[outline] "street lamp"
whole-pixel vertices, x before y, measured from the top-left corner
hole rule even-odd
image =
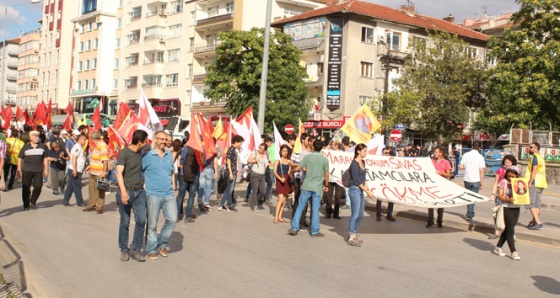
[[[399,68],[391,66],[391,63],[395,60],[391,55],[391,51],[392,51],[384,40],[378,41],[378,46],[382,45],[386,49],[387,53],[382,55],[378,55],[382,64],[382,68],[385,71],[383,96],[382,101],[382,121],[386,121],[387,117],[387,113],[388,103],[387,95],[389,91],[389,73],[392,69]],[[384,141],[387,145],[387,136],[388,130],[386,124],[384,127]],[[378,47],[377,52],[380,52]]]
[[[1,98],[0,102],[2,106],[4,104],[5,96],[5,68],[7,67],[6,60],[6,53],[7,25],[7,10],[9,7],[13,7],[40,3],[41,0],[31,0],[31,2],[29,3],[24,3],[12,5],[5,5],[1,3],[0,2],[0,6],[4,7],[4,28],[3,32],[4,34],[2,58],[2,73],[1,80],[2,86],[0,90],[1,94]]]

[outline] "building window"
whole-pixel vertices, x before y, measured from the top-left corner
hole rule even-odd
[[[114,69],[118,69],[119,67],[119,58],[114,58]]]
[[[386,33],[386,42],[390,50],[397,51],[401,50],[400,49],[401,34],[396,32],[388,31]]]
[[[91,49],[91,40],[87,40],[86,43],[86,51],[92,50]]]
[[[115,45],[116,49],[119,49],[120,47],[120,38],[116,38],[115,43],[117,44]]]
[[[83,52],[84,50],[84,42],[80,42],[79,48],[79,52]]]
[[[182,6],[183,1],[179,0],[180,1],[173,1],[168,4],[167,9],[168,7],[168,12],[169,14],[173,14],[182,12],[183,8],[183,4]]]
[[[92,79],[91,82],[91,88],[94,89],[95,89],[96,85],[96,79]]]
[[[188,63],[186,72],[187,78],[192,79],[193,71],[193,65]]]
[[[193,52],[194,50],[194,38],[189,38],[189,52]]]
[[[77,90],[81,90],[82,86],[82,83],[79,79],[77,82]]]
[[[118,88],[118,79],[113,79],[113,90],[117,90]]]
[[[189,24],[190,26],[194,26],[196,23],[196,11],[191,11],[190,13]]]
[[[84,89],[87,90],[89,89],[89,82],[90,81],[86,80],[84,82]]]
[[[166,79],[167,87],[173,86],[177,86],[178,84],[178,73],[174,73],[176,74],[171,74],[166,76]]]
[[[361,41],[365,43],[373,43],[374,41],[374,29],[372,28],[366,27],[362,27],[362,32]]]
[[[141,6],[137,6],[132,9],[132,12],[129,13],[130,22],[131,21],[137,20],[141,18],[142,11],[142,7]]]
[[[186,103],[189,104],[191,104],[192,99],[191,95],[191,91],[189,90],[187,90],[185,94]]]
[[[360,105],[363,105],[368,103],[372,101],[372,96],[359,96],[359,99]]]
[[[207,11],[207,15],[210,19],[210,17],[217,16],[219,13],[219,5],[215,5],[217,6],[208,7]]]
[[[361,62],[361,77],[373,78],[373,63],[365,62]]]
[[[78,71],[82,71],[83,63],[84,62],[80,61],[78,63]]]
[[[117,19],[117,28],[121,28],[122,24],[122,18],[120,17],[118,18]]]
[[[234,2],[229,2],[227,3],[226,4],[226,11],[228,14],[232,14],[234,11]]]
[[[89,70],[90,68],[90,60],[86,60],[85,63],[85,70]]]
[[[294,16],[300,14],[304,12],[305,11],[301,10],[286,6],[284,9],[284,15],[285,17],[289,17]]]
[[[473,47],[467,47],[466,49],[466,53],[468,57],[468,58],[472,59],[476,59],[478,56],[478,49]]]
[[[94,49],[97,49],[98,47],[98,38],[95,38],[94,41]]]
[[[180,60],[180,49],[173,49],[168,51],[168,57],[167,61],[170,62],[176,62]]]
[[[83,0],[83,9],[82,13],[85,14],[89,13],[90,12],[96,11],[97,4],[97,0]]]
[[[93,21],[89,21],[88,26],[88,31],[92,31],[93,29]]]
[[[169,38],[181,37],[181,32],[182,24],[178,24],[169,27]]]
[[[92,69],[96,69],[97,65],[97,58],[94,58],[93,60],[93,64]]]

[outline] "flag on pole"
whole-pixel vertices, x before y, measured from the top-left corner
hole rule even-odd
[[[98,105],[95,110],[93,114],[90,118],[90,119],[94,126],[94,130],[98,130],[102,128],[100,111],[103,104],[103,99],[101,99],[101,104]]]
[[[207,160],[216,155],[216,146],[214,141],[212,137],[212,126],[211,121],[209,125],[206,121],[205,121],[201,114],[202,113],[196,113],[198,114],[198,118],[201,134],[202,132],[203,146],[204,144],[205,159]]]
[[[17,106],[16,111],[16,116],[15,114],[16,120],[16,121],[23,122],[25,122],[27,120],[24,113],[19,106]]]
[[[71,102],[70,100],[65,110],[65,112],[68,116],[67,119],[69,118],[70,127],[72,127],[75,121],[74,113],[73,111],[73,107]]]
[[[159,131],[163,130],[163,126],[153,108],[142,89],[141,88],[140,93],[138,120],[138,129],[145,130],[148,134],[148,138],[152,141],[153,134]]]
[[[12,121],[13,114],[11,106],[7,105],[1,114],[3,122],[3,128],[7,130],[9,128]]]
[[[212,138],[213,137],[217,140],[219,140],[223,138],[225,139],[225,136],[221,136],[224,134],[224,129],[222,121],[220,117],[212,134]]]
[[[201,140],[201,136],[199,132],[199,122],[197,118],[194,113],[191,113],[191,120],[190,134],[189,139],[186,145],[190,147],[194,150],[195,158],[196,158],[201,170],[204,168],[204,151],[203,146]]]
[[[109,126],[107,131],[108,131],[109,144],[108,145],[108,156],[118,158],[118,154],[120,150],[124,148],[126,144],[122,138],[120,136],[113,126]]]
[[[62,126],[62,130],[63,129],[67,131],[73,130],[72,129],[72,116],[68,115],[65,120]]]
[[[366,104],[365,104],[349,119],[348,119],[341,129],[351,140],[357,143],[362,143],[367,144],[371,138],[371,135],[381,127],[379,122]]]
[[[113,126],[118,130],[122,126],[124,121],[128,115],[130,111],[128,104],[121,102],[116,116],[115,119],[114,125]]]
[[[136,116],[132,110],[131,110],[123,122],[121,126],[117,131],[118,133],[127,144],[130,144],[132,137],[133,133],[137,130],[138,122]]]
[[[30,116],[27,107],[24,112],[25,124],[29,125],[33,125],[33,120]]]
[[[49,129],[52,125],[52,100],[50,97],[49,100],[47,108],[47,115],[46,124]]]
[[[274,134],[275,152],[275,160],[280,160],[280,149],[281,147],[285,142],[282,137],[275,124],[273,120]]]

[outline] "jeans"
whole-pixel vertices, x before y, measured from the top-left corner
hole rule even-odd
[[[320,230],[319,214],[320,200],[321,202],[322,192],[316,192],[305,190],[301,190],[301,193],[299,197],[299,202],[294,215],[291,222],[291,228],[294,232],[299,230],[299,222],[297,219],[301,218],[304,209],[307,205],[308,200],[311,198],[311,220],[310,231],[312,235],[318,234]]]
[[[148,222],[147,227],[147,233],[146,250],[148,254],[157,254],[157,248],[166,248],[169,239],[172,233],[178,214],[177,205],[173,196],[162,197],[148,194],[147,197],[147,218]],[[157,226],[160,211],[162,209],[165,220],[165,222],[158,237],[157,230]]]
[[[51,185],[52,185],[53,192],[59,192],[59,187],[61,192],[62,191],[63,191],[65,187],[65,170],[56,169],[51,167],[50,170]]]
[[[212,189],[214,182],[214,168],[212,167],[208,167],[210,168],[206,168],[201,172],[199,180],[198,195],[198,201],[202,201],[204,195],[204,204],[208,205],[210,200]],[[190,196],[190,191],[189,194]]]
[[[480,186],[480,182],[466,182],[465,180],[464,184],[466,189],[467,189],[475,193],[479,193]],[[475,205],[474,203],[472,204],[467,205],[467,212],[466,217],[474,218],[475,214],[474,209]]]
[[[348,191],[348,196],[350,200],[351,204],[351,214],[349,222],[349,226],[348,233],[351,234],[355,234],[363,218],[364,214],[365,204],[363,191],[357,186],[351,186]]]
[[[12,164],[8,162],[6,162],[4,168],[4,180],[6,184],[6,187],[8,190],[13,189],[13,186],[15,179],[17,169],[17,165]],[[9,181],[8,179],[9,176]]]
[[[225,191],[220,202],[219,206],[224,207],[227,201],[228,207],[231,207],[233,203],[232,202],[233,193],[235,186],[236,183],[235,176],[233,180],[228,180],[228,183]]]
[[[265,174],[260,174],[252,173],[251,176],[251,185],[253,185],[254,186],[251,193],[249,203],[251,209],[254,209],[261,201],[265,194],[266,186],[265,178]]]
[[[142,248],[144,234],[146,227],[147,216],[146,215],[146,194],[144,189],[140,189],[136,191],[128,190],[129,201],[125,206],[121,200],[121,193],[119,188],[116,194],[116,198],[119,209],[120,219],[118,241],[119,247],[121,251],[125,252],[129,250],[128,244],[129,238],[129,231],[131,211],[134,210],[135,227],[133,236],[132,247],[132,251],[140,251]]]
[[[377,215],[381,216],[382,212],[381,211],[382,206],[382,202],[381,200],[377,200],[376,205],[376,215]],[[390,202],[388,204],[387,211],[387,215],[392,215],[394,206],[394,203]]]
[[[265,171],[266,185],[265,197],[268,199],[270,199],[273,185],[275,182],[274,170],[272,169],[267,169],[269,170]]]
[[[504,231],[501,234],[497,246],[501,248],[506,241],[507,241],[509,248],[512,253],[516,251],[514,235],[515,231],[515,227],[518,221],[520,213],[520,208],[510,208],[504,207],[503,212],[505,227]]]
[[[199,177],[197,176],[194,182],[188,182],[184,180],[183,176],[179,176],[179,189],[178,194],[176,200],[177,210],[182,213],[182,208],[184,200],[187,190],[189,194],[184,214],[185,214],[185,218],[189,218],[192,214],[192,210],[196,193],[198,187]]]
[[[301,196],[301,192],[302,180],[299,178],[297,178],[293,180],[295,191],[294,197],[292,201],[292,221],[295,217],[296,210],[300,203],[299,199]],[[308,205],[306,204],[302,204],[304,205],[304,209],[299,220],[300,227],[301,226],[303,226],[305,222],[306,215],[308,210]]]
[[[43,184],[42,176],[42,172],[22,172],[22,199],[24,208],[29,208],[30,204],[35,205],[40,195]],[[33,187],[33,191],[31,193],[31,187]]]
[[[66,188],[64,196],[63,201],[64,204],[68,204],[71,196],[74,193],[76,200],[77,204],[80,206],[84,204],[84,202],[82,192],[82,173],[78,172],[77,171],[77,176],[75,177],[71,174],[68,175],[68,184]]]

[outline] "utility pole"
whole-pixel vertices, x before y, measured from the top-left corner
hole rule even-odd
[[[259,100],[258,115],[257,124],[261,132],[264,132],[265,106],[266,102],[266,96],[268,76],[268,71],[270,40],[270,35],[272,8],[272,0],[267,0],[267,6],[265,26],[264,45],[261,78],[261,82]]]

